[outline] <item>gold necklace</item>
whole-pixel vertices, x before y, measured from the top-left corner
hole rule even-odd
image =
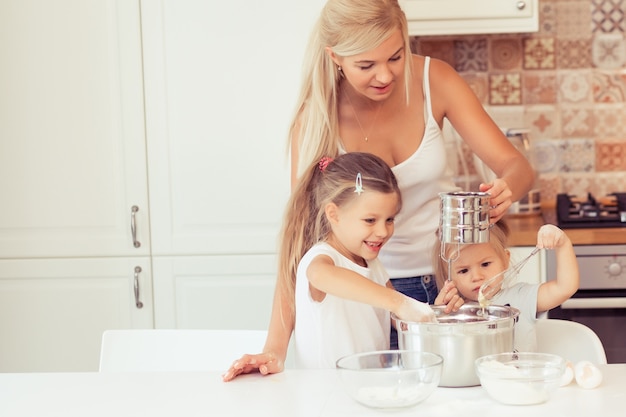
[[[376,113],[371,126],[367,134],[365,132],[356,112],[355,107],[354,107],[349,94],[346,91],[345,93],[350,105],[356,120],[364,137],[364,141],[368,142],[368,138],[374,127],[382,106],[380,102]]]

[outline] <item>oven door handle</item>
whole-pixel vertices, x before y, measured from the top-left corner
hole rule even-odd
[[[561,306],[562,309],[598,309],[621,308],[626,308],[626,297],[603,297],[601,298],[572,298],[565,301]]]

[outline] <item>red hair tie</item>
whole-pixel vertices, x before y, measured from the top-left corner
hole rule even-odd
[[[322,157],[318,164],[320,170],[323,172],[327,167],[333,160],[333,158],[329,157]]]

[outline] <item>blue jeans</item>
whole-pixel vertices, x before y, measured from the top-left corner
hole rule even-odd
[[[396,290],[406,295],[418,300],[429,304],[433,304],[438,294],[435,278],[433,275],[423,275],[425,276],[411,277],[407,278],[391,279],[392,284]],[[392,326],[390,338],[390,349],[398,349],[398,340],[396,331]]]

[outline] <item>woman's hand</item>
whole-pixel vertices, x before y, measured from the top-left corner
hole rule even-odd
[[[436,298],[434,304],[437,305],[446,305],[446,308],[444,310],[446,313],[455,312],[459,310],[464,303],[463,299],[458,293],[458,289],[453,281],[446,280],[443,287]]]
[[[486,184],[482,182],[479,187],[479,192],[488,192],[491,194],[490,201],[490,209],[489,213],[490,217],[490,223],[493,224],[502,218],[506,213],[508,209],[512,204],[512,192],[508,184],[502,179],[497,178],[491,183]]]
[[[276,355],[270,352],[257,354],[245,354],[239,359],[234,361],[230,368],[222,375],[223,381],[226,382],[233,380],[237,375],[255,372],[259,372],[263,375],[278,373],[282,372],[284,369],[284,360],[279,359]]]

